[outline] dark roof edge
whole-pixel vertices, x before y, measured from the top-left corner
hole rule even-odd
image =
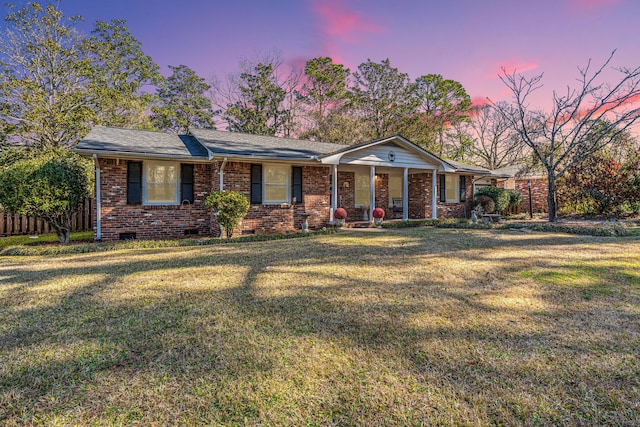
[[[210,160],[205,156],[196,156],[192,155],[184,156],[175,155],[157,154],[142,153],[138,152],[114,151],[101,150],[81,149],[75,149],[76,152],[81,155],[87,154],[90,155],[100,155],[115,156],[133,158],[141,158],[164,159],[171,160],[171,159],[194,160]]]

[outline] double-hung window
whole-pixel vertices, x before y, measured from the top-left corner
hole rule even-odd
[[[370,202],[370,174],[355,174],[355,207],[360,207],[369,206]]]
[[[127,204],[161,205],[177,205],[185,201],[193,204],[194,198],[194,164],[180,164],[175,162],[161,161],[129,161],[127,168]]]
[[[263,185],[264,186],[263,197],[263,204],[278,204],[289,203],[290,192],[290,187],[291,167],[287,165],[272,165],[266,164],[262,166],[264,178]]]
[[[150,205],[156,204],[169,205],[179,203],[178,198],[179,193],[178,188],[178,182],[179,164],[171,162],[152,161],[144,162],[144,182],[146,190],[144,193],[144,203]]]
[[[459,180],[458,176],[446,174],[440,176],[440,202],[454,203],[459,201]]]

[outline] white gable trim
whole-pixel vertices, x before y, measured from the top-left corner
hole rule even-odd
[[[416,145],[408,140],[400,136],[393,136],[364,144],[360,144],[352,148],[340,152],[325,156],[320,159],[323,164],[328,164],[337,165],[342,163],[343,158],[351,154],[380,145],[391,142],[408,151],[421,157],[425,160],[424,169],[434,170],[435,169],[441,172],[454,172],[457,170],[441,159]],[[397,167],[402,167],[402,165],[396,165],[391,162],[384,164],[379,164],[380,166]],[[359,164],[370,164],[367,162],[362,162]]]

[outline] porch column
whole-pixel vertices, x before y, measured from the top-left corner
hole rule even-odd
[[[375,166],[370,166],[370,201],[369,218],[369,222],[373,223],[373,211],[375,208]]]
[[[402,194],[403,206],[402,205],[403,213],[402,220],[407,222],[408,218],[408,168],[404,168],[403,181],[403,190]]]
[[[334,212],[337,207],[337,198],[338,178],[337,165],[333,165],[332,170],[332,175],[331,198],[330,222],[330,223],[334,224]]]
[[[432,173],[432,210],[431,219],[437,219],[437,199],[436,195],[437,187],[437,171],[435,168]]]

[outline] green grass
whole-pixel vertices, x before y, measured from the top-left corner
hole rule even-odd
[[[0,424],[5,425],[612,425],[640,425],[640,240],[636,237],[613,238],[501,230],[413,229],[351,231],[293,239],[226,245],[161,248],[114,248],[108,252],[43,256],[0,257]]]
[[[43,235],[38,235],[36,239],[29,235],[23,235],[4,237],[0,238],[0,250],[14,246],[21,246],[25,245],[30,246],[43,244],[60,242],[56,234],[45,234]],[[93,232],[89,231],[90,232],[77,232],[71,233],[70,239],[72,243],[83,241],[93,241]]]

